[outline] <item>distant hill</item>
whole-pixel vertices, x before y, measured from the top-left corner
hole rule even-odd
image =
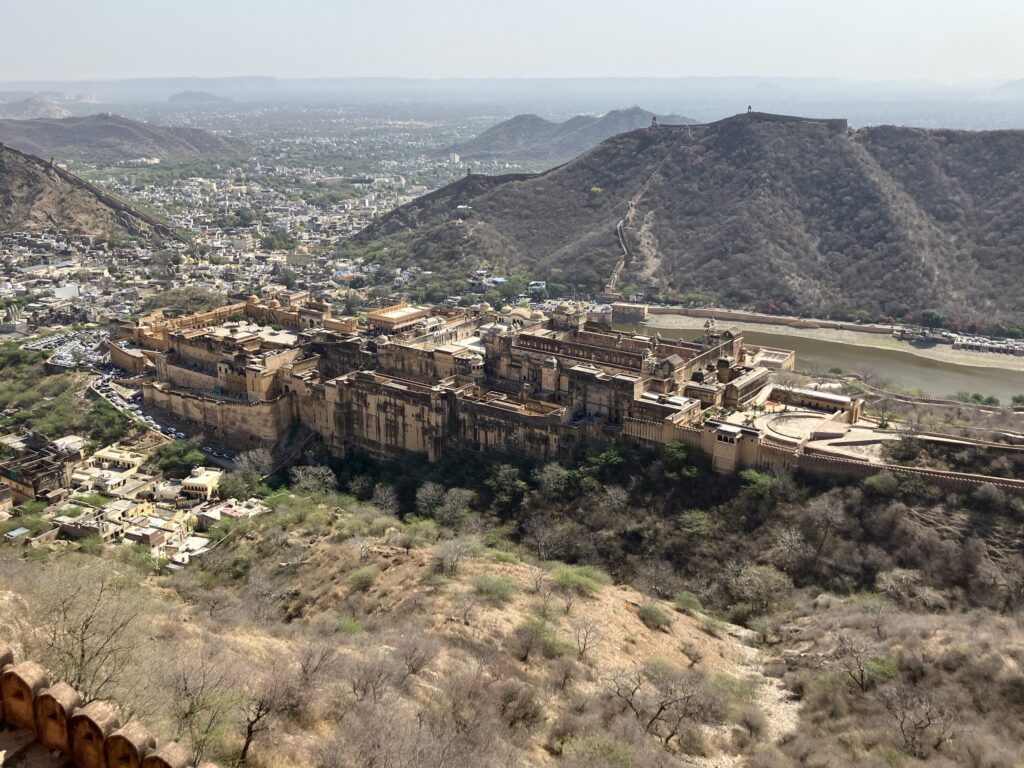
[[[168,103],[185,104],[208,104],[229,103],[233,100],[204,91],[188,90],[171,95],[168,99]]]
[[[613,137],[573,161],[539,175],[464,179],[401,207],[371,225],[355,239],[353,249],[373,250],[375,259],[421,264],[453,278],[486,261],[500,269],[525,272],[561,285],[599,291],[624,255],[616,230],[620,221],[628,256],[619,286],[653,286],[726,304],[839,316],[860,313],[901,317],[931,308],[966,321],[1024,323],[1024,161],[1024,131],[979,132],[877,127],[850,132],[836,125],[753,113],[706,125],[638,130]]]
[[[131,234],[146,237],[172,237],[171,231],[153,218],[135,210],[68,172],[51,166],[48,162],[6,146],[0,146],[0,231],[35,231],[43,229],[61,229],[98,236]]]
[[[242,148],[240,144],[195,128],[159,126],[109,114],[59,119],[0,120],[0,142],[40,157],[101,163],[111,163],[145,157],[156,157],[166,162],[206,158],[226,158],[236,156]]]
[[[604,140],[616,134],[650,126],[655,114],[635,106],[629,109],[613,110],[600,117],[579,115],[561,123],[549,121],[533,114],[523,114],[497,124],[465,143],[451,147],[449,151],[453,151],[470,160],[503,160],[515,162],[548,162],[556,164],[577,156]],[[659,123],[681,125],[695,123],[691,119],[676,115],[657,116]]]
[[[72,113],[50,98],[42,95],[34,95],[23,99],[0,104],[0,118],[7,118],[24,120],[39,118],[63,118],[68,116]]]

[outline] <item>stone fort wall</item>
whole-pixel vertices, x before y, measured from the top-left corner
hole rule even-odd
[[[251,444],[276,442],[281,435],[289,430],[296,417],[293,393],[285,393],[271,400],[251,403],[222,400],[197,394],[178,391],[165,386],[146,382],[143,387],[143,396],[146,403],[173,413],[184,419],[207,426],[218,431],[226,437],[238,438]]]

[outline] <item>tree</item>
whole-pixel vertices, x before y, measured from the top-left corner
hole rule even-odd
[[[348,491],[359,500],[368,500],[371,496],[375,486],[373,479],[367,475],[356,475],[348,482]]]
[[[519,470],[512,465],[504,464],[497,467],[485,483],[492,493],[495,511],[505,514],[509,513],[519,505],[527,489],[527,484],[521,479]]]
[[[337,480],[333,472],[329,467],[318,465],[303,465],[290,468],[291,489],[297,494],[304,495],[321,495],[336,490],[337,486]]]
[[[538,618],[529,618],[516,628],[510,645],[513,653],[519,661],[527,662],[532,654],[541,648],[549,632],[546,622]]]
[[[63,680],[77,690],[86,702],[103,698],[118,700],[126,714],[147,709],[150,692],[141,681],[147,680],[149,662],[146,594],[122,579],[103,562],[67,560],[44,566],[35,565],[30,573],[26,570],[18,592],[26,596],[26,602],[17,604],[23,611],[15,612],[12,605],[5,609],[5,622],[10,626],[20,626],[22,643],[27,656],[46,666],[55,680]]]
[[[372,503],[382,512],[387,515],[395,515],[399,510],[399,506],[398,495],[392,486],[378,483],[375,487],[372,498]]]
[[[445,487],[435,482],[427,481],[422,484],[417,490],[416,495],[416,506],[417,514],[424,517],[433,517],[436,510],[441,504],[445,494]]]
[[[752,565],[743,569],[734,580],[732,588],[737,597],[750,605],[752,613],[759,615],[765,615],[774,611],[778,606],[792,591],[792,583],[787,576],[772,566],[762,565]]]
[[[551,462],[534,471],[533,478],[537,484],[539,493],[545,500],[552,501],[564,499],[569,489],[571,473],[557,462]]]
[[[201,466],[205,463],[206,457],[196,446],[195,442],[188,440],[174,440],[159,446],[150,453],[150,461],[156,464],[159,468],[170,476],[179,477],[185,477],[193,468]]]
[[[89,432],[91,438],[102,444],[108,444],[122,439],[132,430],[132,420],[116,409],[105,400],[100,399],[93,402],[86,415],[84,425]]]
[[[933,750],[939,750],[956,737],[959,727],[959,714],[956,706],[948,702],[941,702],[931,694],[920,690],[903,681],[893,683],[879,691],[879,699],[900,733],[903,750],[914,758],[923,759]]]
[[[704,673],[692,668],[680,669],[664,661],[654,660],[642,666],[616,670],[606,681],[604,690],[641,724],[645,732],[658,736],[666,746],[677,736],[686,722],[710,722],[721,718],[723,707],[706,685]]]
[[[203,647],[199,651],[179,656],[170,668],[170,680],[166,691],[176,738],[188,740],[193,764],[199,765],[215,743],[226,734],[238,703],[237,695],[234,691],[236,670],[223,655],[210,647]]]
[[[463,517],[469,513],[476,497],[473,491],[461,488],[452,488],[445,492],[440,509],[436,514],[438,523],[445,526],[454,527]]]
[[[696,468],[689,457],[689,449],[684,443],[673,441],[666,444],[664,448],[662,461],[666,478],[674,482],[680,482],[694,478],[696,474]]]
[[[601,633],[597,621],[589,617],[577,617],[570,624],[577,650],[577,656],[580,661],[584,661],[587,653],[601,642]]]
[[[242,452],[239,456],[236,462],[236,467],[240,470],[250,470],[257,473],[261,478],[269,474],[274,467],[274,461],[273,456],[270,450],[266,448],[257,448]]]
[[[218,494],[220,498],[225,499],[233,498],[243,500],[250,498],[256,495],[260,485],[260,476],[254,471],[250,469],[230,472],[222,476],[218,484]]]
[[[945,315],[935,310],[930,309],[922,311],[921,318],[923,324],[932,330],[937,327],[945,325],[947,320]]]
[[[439,543],[434,547],[433,554],[436,567],[439,572],[452,576],[456,574],[463,559],[469,556],[476,548],[475,542],[467,537],[460,537]]]

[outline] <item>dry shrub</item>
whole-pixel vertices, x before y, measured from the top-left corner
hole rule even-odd
[[[737,713],[736,718],[737,723],[746,733],[752,741],[759,741],[764,738],[768,724],[766,716],[760,707],[755,704],[749,703],[742,706]]]
[[[522,682],[511,680],[503,683],[499,686],[497,692],[498,712],[503,723],[509,728],[514,730],[519,729],[529,730],[543,720],[543,711],[541,705],[534,696],[531,688]]]

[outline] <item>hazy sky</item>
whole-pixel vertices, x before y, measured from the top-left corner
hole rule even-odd
[[[1024,77],[1024,0],[555,0],[138,0],[2,0],[6,29],[0,49],[0,80],[105,78],[201,75],[484,77],[756,75],[771,76],[830,76],[851,79],[929,79],[952,81],[980,78],[1013,79]]]

